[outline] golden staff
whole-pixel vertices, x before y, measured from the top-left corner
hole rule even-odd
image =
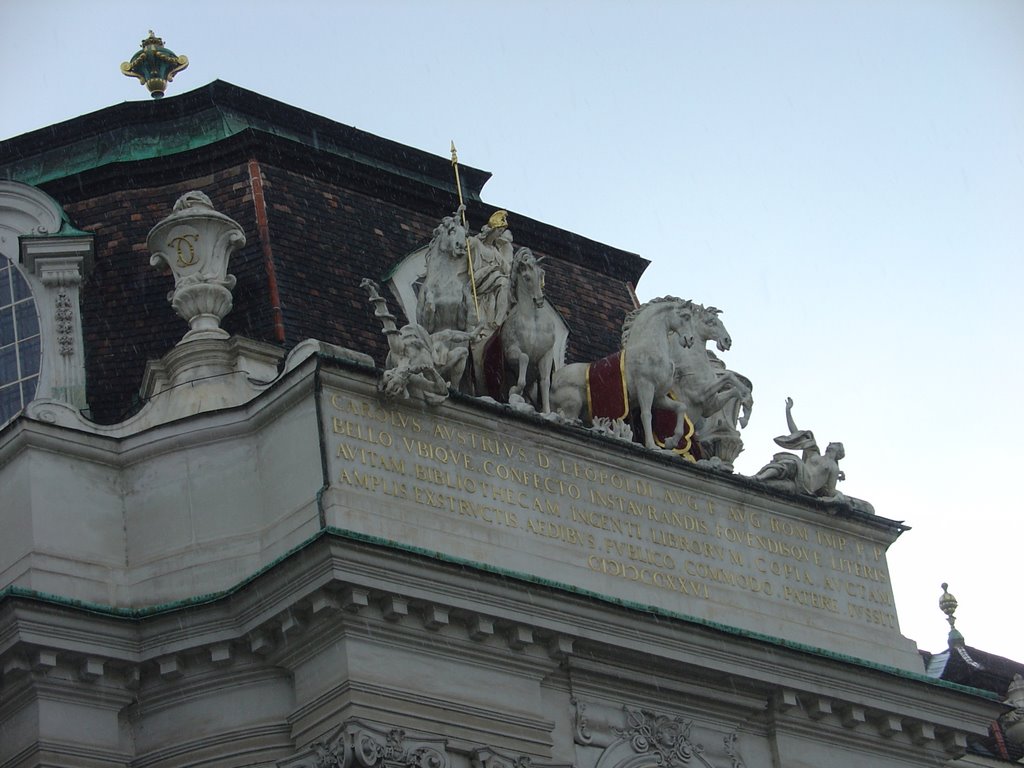
[[[470,247],[469,234],[469,230],[465,210],[458,167],[458,161],[456,148],[452,139],[451,144],[451,162],[453,167],[462,217],[462,221],[466,234],[466,242],[468,273],[470,279],[474,304],[478,321],[480,316],[474,272],[472,255]]]

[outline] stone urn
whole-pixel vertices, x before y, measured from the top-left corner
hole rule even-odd
[[[182,195],[176,202],[172,213],[153,227],[147,238],[151,265],[171,269],[176,285],[167,298],[175,310],[191,327],[179,344],[202,339],[227,339],[230,335],[220,327],[221,320],[232,308],[232,292],[237,279],[227,273],[229,259],[246,241],[241,226],[231,218],[215,210],[209,197],[197,190]]]

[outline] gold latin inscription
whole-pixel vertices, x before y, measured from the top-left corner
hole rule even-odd
[[[338,392],[329,393],[332,476],[337,487],[387,497],[451,517],[456,531],[503,529],[547,547],[562,548],[562,554],[543,554],[580,567],[593,578],[606,577],[702,600],[730,600],[729,593],[752,595],[789,607],[882,630],[899,630],[882,546],[860,537],[665,485],[593,462],[522,444],[506,435],[451,423]]]

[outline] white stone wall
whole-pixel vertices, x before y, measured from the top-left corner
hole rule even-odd
[[[366,372],[310,359],[246,406],[205,413],[118,438],[23,419],[0,436],[0,571],[5,589],[0,604],[0,768],[52,766],[303,766],[327,768],[526,768],[526,758],[539,768],[640,768],[644,766],[937,766],[961,753],[968,734],[981,734],[1002,709],[998,702],[926,679],[905,660],[912,651],[897,630],[864,633],[844,618],[831,648],[817,650],[830,637],[811,621],[823,609],[723,596],[641,607],[650,590],[584,576],[567,547],[489,520],[477,520],[338,480],[342,465],[423,488],[437,484],[417,477],[413,462],[386,470],[339,452],[340,439],[372,445],[333,422],[331,393],[375,399],[375,381]],[[449,402],[436,412],[388,404],[407,420],[499,433],[517,445],[596,464],[610,461],[660,488],[666,485],[880,545],[894,535],[882,521],[827,518],[813,506],[763,495],[742,483],[653,459],[637,450],[472,404]],[[780,614],[768,633],[741,624],[742,614],[765,616],[774,605]]]

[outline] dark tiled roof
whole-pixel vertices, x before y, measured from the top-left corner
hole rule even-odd
[[[948,660],[942,673],[941,679],[960,684],[989,691],[1004,697],[1015,673],[1024,676],[1024,663],[1018,662],[968,646],[951,649]]]
[[[1001,697],[1005,696],[1011,682],[1016,674],[1024,675],[1024,664],[973,647],[960,645],[938,654],[922,654],[931,672],[943,680],[988,691]],[[998,721],[991,723],[988,735],[984,738],[969,740],[969,749],[972,753],[1015,764],[1024,757],[1024,746],[1013,742],[1006,737]]]

